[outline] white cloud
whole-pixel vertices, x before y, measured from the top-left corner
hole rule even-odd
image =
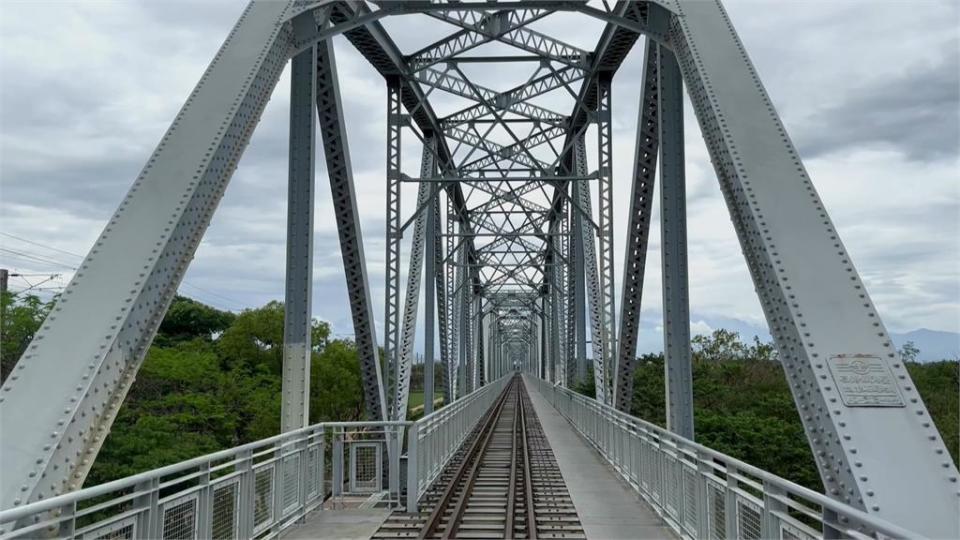
[[[798,147],[815,148],[820,136],[846,136],[840,152],[818,151],[805,163],[890,330],[901,331],[921,327],[960,332],[960,250],[956,241],[960,203],[957,153],[919,158],[904,145],[875,143],[831,117],[874,89],[902,80],[909,67],[940,66],[955,76],[958,4],[950,2],[795,2],[772,8],[768,1],[727,1],[731,17]],[[79,3],[6,2],[0,20],[0,211],[3,231],[72,252],[85,254],[243,8],[230,1],[158,5],[144,0],[137,2]],[[188,273],[186,280],[204,289],[184,291],[220,307],[252,306],[283,295],[285,214],[287,79],[284,75]],[[715,327],[719,316],[761,325],[763,317],[691,108],[687,105],[687,133],[690,288],[694,333]],[[375,314],[382,318],[384,241],[383,237],[386,91],[382,79],[344,39],[335,40]],[[614,79],[616,276],[620,282],[626,205],[631,173],[642,40]],[[325,170],[318,166],[315,306],[340,334],[352,332]],[[415,17],[386,20],[405,53],[454,30],[448,25]],[[565,13],[536,23],[533,27],[592,48],[598,25]],[[660,313],[660,240],[655,207],[644,292],[645,313]],[[404,145],[404,167],[418,170],[419,153],[415,145]],[[47,270],[42,265],[0,256],[0,263],[24,270]],[[404,210],[410,212],[416,191],[410,186],[403,192]],[[482,75],[489,86],[503,85],[498,73]],[[6,237],[4,247],[30,247]],[[56,254],[33,245],[36,253]],[[942,115],[957,117],[956,107]],[[36,23],[56,19],[57,25]]]

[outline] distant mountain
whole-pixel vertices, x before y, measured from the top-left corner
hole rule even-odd
[[[947,359],[960,359],[960,333],[922,329],[918,329],[903,333],[890,333],[894,343],[899,349],[908,341],[912,341],[919,351],[917,360],[923,362],[935,361]],[[770,341],[771,337],[765,325],[728,317],[699,315],[695,313],[691,315],[691,334],[708,334],[715,329],[723,328],[738,333],[744,342],[751,342],[754,336],[758,336],[762,341]],[[641,315],[641,327],[638,346],[638,353],[662,353],[663,345],[661,315],[657,313]]]
[[[918,329],[904,333],[891,333],[891,337],[898,348],[902,347],[907,341],[912,341],[919,351],[918,360],[924,362],[960,358],[960,334],[952,332],[940,331],[925,329]]]

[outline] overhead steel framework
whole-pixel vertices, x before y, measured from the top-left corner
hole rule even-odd
[[[694,437],[684,174],[683,91],[686,87],[828,496],[931,537],[955,537],[958,473],[727,14],[718,0],[655,0],[596,4],[577,0],[455,2],[425,1],[254,1],[248,6],[0,393],[2,508],[43,499],[81,486],[287,62],[292,61],[282,429],[291,431],[308,423],[315,150],[319,131],[332,196],[369,418],[405,419],[423,290],[426,411],[438,389],[449,403],[512,370],[526,370],[563,387],[586,379],[591,371],[597,399],[625,411],[630,408],[647,248],[657,177],[663,253],[664,341],[669,429],[690,439]],[[383,77],[387,88],[385,305],[381,340],[377,335],[332,37],[343,35]],[[641,87],[630,90],[638,103],[638,125],[631,177],[614,179],[612,80],[640,36],[646,37]],[[380,22],[385,17],[414,15],[453,28],[449,35],[412,53],[403,54]],[[538,30],[556,12],[570,12],[605,24],[593,49],[582,49]],[[631,182],[620,304],[615,302],[613,185]],[[524,73],[515,85],[480,85],[477,64],[487,65],[485,73]],[[420,170],[404,170],[403,143],[420,146]],[[409,245],[405,289],[401,281],[405,240]],[[436,381],[435,354],[446,378]]]

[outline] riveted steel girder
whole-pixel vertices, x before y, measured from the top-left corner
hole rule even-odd
[[[623,273],[617,376],[615,388],[615,406],[621,411],[629,411],[633,393],[633,371],[636,360],[636,352],[639,329],[642,294],[659,143],[659,46],[651,41],[647,41],[642,76],[643,83],[639,108],[630,203],[627,220],[627,235]]]
[[[317,61],[315,45],[293,57],[291,64],[291,89],[287,237],[285,303],[281,416],[281,431],[290,431],[309,425],[310,365],[311,361],[313,245],[315,145],[317,117],[315,113],[315,93]]]
[[[386,419],[388,413],[369,289],[360,223],[350,158],[333,46],[331,42],[322,42],[317,45],[317,73],[316,98],[320,132],[324,150],[347,285],[356,345],[358,351],[364,388],[364,399],[367,417],[377,420]]]
[[[819,469],[826,494],[930,537],[957,537],[960,533],[956,512],[958,471],[946,454],[944,444],[866,290],[734,28],[719,1],[675,3],[679,15],[671,20],[670,37],[743,251]]]
[[[282,2],[257,2],[249,5],[174,121],[53,310],[0,390],[0,467],[4,477],[0,491],[0,508],[8,508],[56,495],[80,487],[141,364],[154,335],[170,303],[291,52],[291,26],[284,23],[290,5]]]

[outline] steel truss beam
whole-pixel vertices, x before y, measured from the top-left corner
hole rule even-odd
[[[694,436],[694,411],[693,400],[688,283],[686,219],[683,112],[683,87],[680,70],[675,56],[663,46],[657,46],[660,108],[659,131],[661,162],[661,253],[663,284],[663,324],[667,415],[667,428],[691,440]]]
[[[398,399],[405,394],[402,389],[404,377],[400,344],[400,242],[402,237],[400,207],[402,129],[405,122],[402,111],[401,90],[397,80],[388,80],[386,156],[386,172],[387,194],[386,198],[385,279],[384,353],[390,373],[388,392],[392,400],[389,406],[391,419],[394,419],[398,409]]]
[[[385,420],[388,414],[369,290],[361,229],[345,127],[334,53],[331,42],[322,42],[317,45],[317,70],[316,97],[320,131],[325,156],[347,284],[347,289],[364,387],[364,401],[367,416],[374,420]]]
[[[428,15],[507,44],[519,49],[534,53],[543,58],[558,62],[575,67],[583,67],[587,61],[588,53],[564,42],[522,26],[505,33],[499,34],[491,32],[492,28],[489,22],[489,14],[483,11],[468,8],[464,10],[454,11],[426,11]],[[552,9],[547,3],[536,5],[544,9]],[[509,8],[507,4],[502,5]]]
[[[873,304],[782,123],[724,9],[717,1],[677,3],[678,16],[671,20],[670,37],[745,257],[828,495],[933,539],[960,536],[960,522],[955,520],[958,472]]]
[[[451,94],[478,101],[483,100],[496,104],[507,112],[535,121],[553,124],[563,122],[564,116],[554,111],[524,102],[537,96],[547,93],[583,78],[582,71],[566,68],[543,75],[513,90],[501,93],[491,89],[476,85],[463,78],[450,75],[449,71],[427,68],[412,74],[414,79],[426,86],[443,90]],[[477,110],[478,106],[472,106],[448,117],[444,123],[445,127],[458,125],[486,115],[482,110]],[[479,94],[472,91],[472,86],[477,88]]]
[[[294,57],[291,63],[291,90],[286,275],[281,416],[281,431],[291,431],[309,425],[309,411],[312,317],[312,287],[313,253],[315,138],[317,119],[315,109],[317,56],[316,47],[312,46]]]
[[[607,402],[606,370],[609,366],[604,361],[604,348],[602,324],[600,287],[596,259],[596,251],[593,231],[586,227],[581,227],[580,232],[584,273],[589,311],[591,330],[591,346],[593,358],[595,391],[597,401]],[[585,172],[587,167],[585,141],[581,136],[574,142],[574,167],[578,174]],[[589,187],[578,181],[573,187],[580,207],[589,214],[592,206]]]
[[[438,41],[433,43],[410,55],[408,62],[412,70],[419,70],[441,62],[447,61],[467,51],[485,43],[503,38],[509,32],[515,32],[520,28],[525,26],[550,14],[550,11],[539,9],[523,9],[519,10],[500,11],[487,14],[472,24],[470,29],[465,28]]]
[[[400,363],[392,419],[402,421],[406,419],[410,388],[410,374],[413,362],[414,346],[416,330],[424,254],[425,236],[429,211],[417,214],[415,222],[410,254],[406,293],[402,321],[402,333],[400,347]],[[430,145],[425,145],[421,162],[421,176],[431,177],[434,168],[433,153]],[[433,185],[423,182],[418,189],[417,207],[426,205]],[[434,205],[430,204],[427,208],[432,209]],[[433,284],[428,281],[428,289]]]
[[[263,2],[249,5],[131,188],[0,392],[0,469],[5,477],[0,488],[0,508],[10,508],[79,488],[87,474],[185,272],[291,51],[291,27],[284,22],[289,6],[284,3]]]
[[[642,87],[639,108],[632,184],[627,226],[627,236],[623,269],[622,295],[618,351],[618,368],[615,387],[615,405],[618,410],[629,412],[633,394],[633,377],[640,320],[642,293],[659,144],[659,119],[660,111],[659,88],[659,46],[651,41],[647,41],[642,74]]]

